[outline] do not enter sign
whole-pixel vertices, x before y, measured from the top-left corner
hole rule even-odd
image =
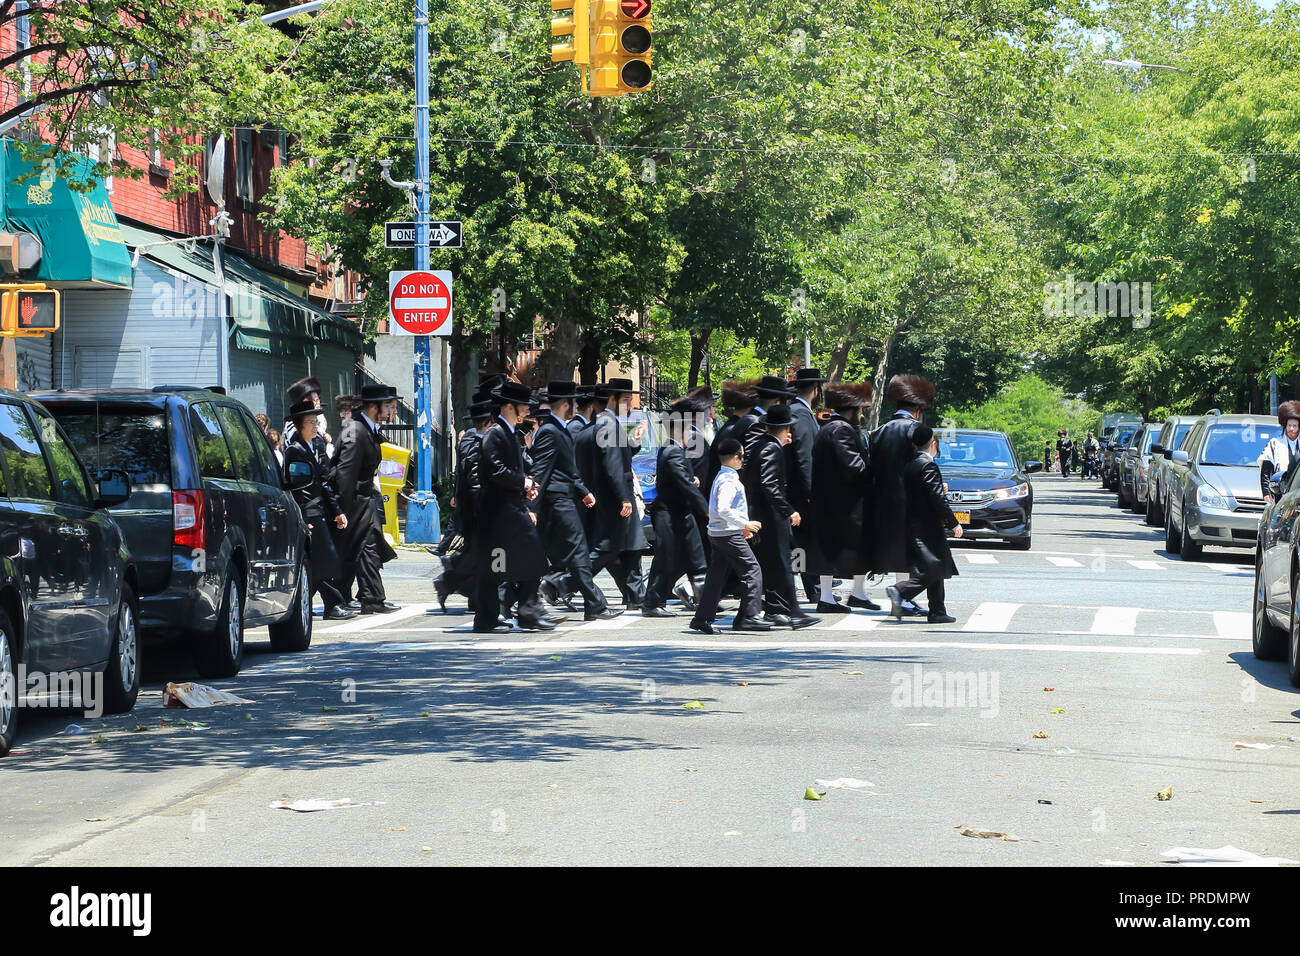
[[[449,336],[451,332],[453,300],[451,271],[431,271],[390,272],[390,333],[397,334]]]

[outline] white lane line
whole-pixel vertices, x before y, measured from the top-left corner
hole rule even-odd
[[[1078,568],[1083,566],[1081,562],[1073,558],[1067,557],[1060,557],[1049,555],[1045,555],[1047,561],[1058,567],[1063,567]]]
[[[1128,560],[1128,564],[1139,570],[1162,570],[1163,566],[1161,563],[1153,560]]]
[[[997,556],[991,554],[973,553],[963,554],[967,561],[973,565],[995,565],[999,563]]]
[[[1142,647],[1078,644],[989,643],[981,642],[869,640],[859,641],[783,641],[695,640],[626,641],[593,639],[556,641],[498,641],[494,640],[396,643],[375,645],[375,650],[397,652],[422,650],[553,651],[609,648],[624,649],[633,648],[745,650],[858,650],[882,648],[930,650],[939,648],[981,650],[1032,651],[1078,653],[1104,653],[1165,656],[1198,656],[1205,652],[1197,648]]]
[[[438,607],[437,603],[417,603],[403,606],[398,610],[387,614],[372,614],[327,628],[314,628],[317,633],[326,634],[358,632],[378,628],[400,620],[426,615],[428,611]]]
[[[1089,632],[1095,634],[1120,635],[1126,636],[1135,634],[1138,614],[1138,608],[1111,606],[1102,606],[1097,609]]]
[[[1018,603],[983,602],[979,605],[972,614],[970,618],[963,626],[962,631],[1001,632],[1006,630],[1013,616],[1023,605]]]
[[[1160,639],[1231,641],[1239,641],[1243,639],[1236,636],[1227,636],[1214,634],[1178,633],[1169,632],[1138,634],[1103,634],[1090,631],[1068,630],[1054,630],[1041,632],[1057,636],[1081,636],[1113,638],[1120,637],[1130,637],[1141,640]],[[1245,637],[1249,641],[1249,634]]]
[[[838,631],[867,631],[877,628],[882,618],[852,613],[848,614],[824,615],[822,619],[822,624],[813,626]],[[827,619],[831,617],[838,619],[828,624]]]
[[[1251,639],[1252,625],[1251,614],[1247,612],[1221,611],[1214,611],[1213,616],[1215,630],[1220,637],[1232,639]]]

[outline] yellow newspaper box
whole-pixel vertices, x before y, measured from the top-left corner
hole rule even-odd
[[[397,511],[398,495],[405,483],[411,451],[400,446],[386,442],[381,444],[381,460],[377,472],[378,481],[384,504],[384,514],[383,531],[390,545],[395,547],[401,543]]]

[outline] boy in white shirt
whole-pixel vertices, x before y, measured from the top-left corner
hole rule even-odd
[[[732,631],[769,631],[772,625],[762,619],[762,573],[747,540],[762,529],[760,523],[749,519],[746,496],[738,471],[743,465],[743,448],[735,438],[724,438],[715,450],[721,464],[710,491],[708,533],[711,547],[710,564],[696,612],[688,628],[707,634],[719,633],[713,623],[728,572],[733,571],[739,579],[743,590],[742,604],[732,624]]]

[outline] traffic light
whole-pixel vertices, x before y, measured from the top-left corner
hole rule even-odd
[[[571,36],[573,40],[554,44],[551,51],[552,62],[573,61],[584,73],[585,86],[585,65],[589,63],[590,56],[588,0],[551,0],[552,11],[569,11],[569,16],[551,18],[551,36]]]
[[[0,286],[0,334],[7,336],[38,336],[58,331],[61,311],[59,291],[42,287]]]
[[[617,96],[648,89],[651,85],[651,0],[590,0],[591,19],[590,34],[591,45],[589,94],[593,96]]]

